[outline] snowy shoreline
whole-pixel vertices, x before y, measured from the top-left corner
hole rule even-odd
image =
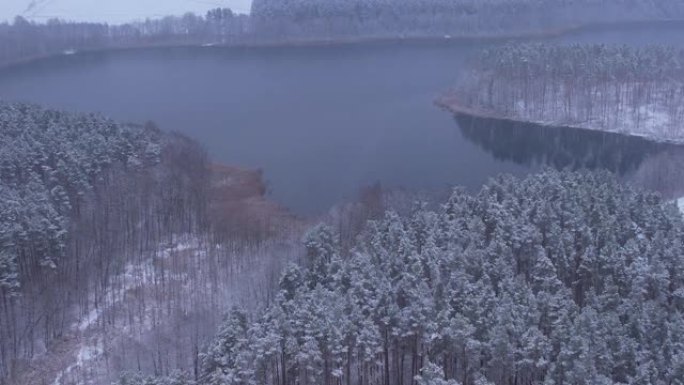
[[[603,132],[641,138],[647,140],[659,143],[678,145],[684,145],[684,137],[666,137],[641,131],[620,130],[611,128],[600,127],[598,123],[594,124],[589,123],[569,123],[558,120],[548,119],[550,120],[528,119],[524,117],[507,115],[498,111],[480,106],[468,106],[460,102],[460,98],[455,93],[451,93],[435,99],[435,105],[455,115],[463,115],[481,118],[498,120],[502,121],[537,125],[547,127],[560,127]]]

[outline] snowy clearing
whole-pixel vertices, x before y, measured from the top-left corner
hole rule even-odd
[[[121,0],[113,1],[91,0],[1,0],[0,5],[0,22],[11,21],[15,16],[20,15],[28,19],[40,22],[53,18],[58,18],[66,20],[114,23],[121,23],[148,18],[158,18],[170,15],[181,15],[187,12],[203,14],[210,9],[220,7],[230,8],[239,13],[249,13],[252,0]]]

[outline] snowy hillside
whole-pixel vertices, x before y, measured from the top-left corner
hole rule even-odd
[[[113,1],[91,0],[1,0],[0,5],[0,22],[12,20],[16,15],[20,15],[28,19],[38,21],[44,21],[51,18],[57,18],[75,21],[86,21],[116,23],[120,23],[147,18],[160,17],[168,15],[181,15],[187,12],[203,14],[210,9],[220,7],[226,7],[240,13],[248,13],[250,8],[251,0],[121,0]]]

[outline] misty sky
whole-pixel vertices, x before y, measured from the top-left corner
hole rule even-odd
[[[0,22],[10,21],[18,14],[32,20],[43,21],[53,17],[67,20],[118,23],[150,17],[157,17],[169,15],[181,15],[186,12],[191,11],[202,15],[209,9],[219,7],[228,7],[240,13],[248,13],[250,8],[251,0],[0,0]]]

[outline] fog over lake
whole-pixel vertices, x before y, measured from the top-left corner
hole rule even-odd
[[[597,162],[586,164],[569,160],[549,162],[549,156],[526,156],[530,149],[519,148],[521,156],[501,155],[501,149],[488,148],[487,139],[461,128],[452,115],[435,107],[433,101],[456,82],[465,61],[485,43],[446,41],[438,42],[399,42],[325,46],[262,48],[187,47],[76,54],[48,59],[0,71],[0,99],[32,102],[75,111],[98,111],[115,119],[134,122],[155,121],[162,129],[182,132],[202,142],[216,161],[263,170],[273,198],[301,214],[320,213],[336,203],[355,197],[360,187],[379,182],[385,187],[435,191],[457,184],[476,189],[490,177],[505,172],[521,175],[546,165],[565,166],[607,167],[624,172],[636,169],[646,155],[660,150],[637,141],[631,154],[620,153],[627,165]],[[681,43],[677,37],[684,36],[684,27],[670,26],[596,30],[570,35],[559,40],[584,42]],[[579,147],[586,143],[589,151],[572,151],[584,157],[604,153],[613,149],[605,135],[588,135],[573,142]],[[551,154],[557,143],[552,135],[536,144]],[[520,135],[516,130],[489,130],[488,134],[500,136]]]

